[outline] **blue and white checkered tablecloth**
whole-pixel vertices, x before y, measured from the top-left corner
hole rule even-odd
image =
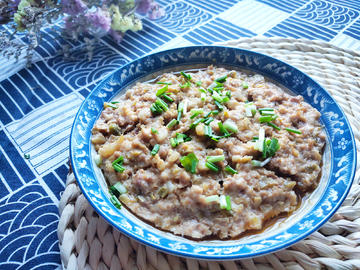
[[[128,32],[119,46],[109,37],[104,37],[96,47],[92,61],[88,62],[81,43],[65,41],[59,35],[60,26],[44,29],[43,33],[44,41],[36,50],[35,63],[29,68],[24,68],[24,59],[17,62],[0,58],[0,265],[0,269],[54,269],[60,267],[60,260],[58,242],[56,231],[59,217],[57,207],[61,195],[65,186],[65,180],[68,169],[69,134],[74,116],[80,104],[88,94],[105,75],[130,61],[149,53],[177,46],[184,46],[196,44],[208,44],[242,37],[265,36],[278,36],[324,40],[341,47],[360,51],[360,1],[356,0],[203,0],[175,1],[157,0],[165,9],[167,15],[157,20],[143,19],[144,28],[141,32]],[[73,50],[70,60],[65,60],[58,53],[65,43]],[[30,154],[30,159],[25,159],[23,154]]]

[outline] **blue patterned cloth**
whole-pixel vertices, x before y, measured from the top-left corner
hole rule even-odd
[[[69,168],[67,164],[68,156],[70,130],[75,113],[83,100],[99,81],[107,74],[128,62],[146,54],[159,50],[180,46],[203,44],[259,35],[317,39],[328,41],[337,46],[356,50],[360,50],[360,2],[356,0],[245,0],[241,1],[229,0],[204,0],[172,1],[158,0],[166,11],[166,16],[157,20],[143,19],[144,31],[127,33],[122,43],[118,45],[109,37],[104,37],[96,47],[92,61],[86,61],[86,53],[79,42],[67,42],[59,36],[60,24],[43,30],[44,41],[36,50],[36,63],[29,68],[23,68],[24,61],[17,62],[0,59],[0,265],[0,269],[54,269],[60,267],[60,260],[58,242],[56,231],[59,216],[57,206],[65,185],[65,179]],[[68,45],[73,51],[70,60],[64,60],[58,53],[63,45]],[[24,158],[24,154],[30,154],[30,159]]]

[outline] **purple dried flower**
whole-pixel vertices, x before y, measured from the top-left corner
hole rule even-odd
[[[116,31],[112,29],[110,29],[109,33],[117,43],[120,43],[122,41],[123,37],[123,33],[118,31]]]
[[[136,0],[137,7],[136,12],[137,12],[143,15],[147,14],[150,11],[151,5],[153,2],[153,0],[138,0],[137,2]]]
[[[88,9],[85,3],[81,0],[62,0],[61,3],[63,12],[68,14],[71,15],[76,15],[80,13],[82,13]]]
[[[150,10],[148,15],[150,19],[157,19],[165,15],[165,13],[164,9],[159,6],[158,4],[153,2],[151,5]]]
[[[109,13],[110,12],[105,11],[100,8],[97,8],[95,12],[89,12],[85,15],[88,20],[90,25],[95,28],[99,28],[104,31],[107,32],[110,30],[111,23],[111,19]]]

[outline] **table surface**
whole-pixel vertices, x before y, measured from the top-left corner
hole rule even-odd
[[[35,62],[30,68],[24,68],[24,59],[17,62],[0,59],[0,256],[0,269],[54,269],[60,267],[60,260],[58,242],[56,231],[59,217],[57,206],[65,186],[65,181],[68,170],[69,135],[73,119],[82,101],[103,77],[124,64],[144,55],[160,50],[180,46],[207,44],[244,37],[263,36],[278,36],[324,40],[341,47],[360,51],[360,2],[356,0],[324,0],[320,1],[298,0],[246,0],[242,1],[228,0],[206,0],[170,1],[161,0],[156,1],[165,8],[166,16],[156,20],[143,19],[144,31],[127,33],[121,44],[116,44],[110,37],[104,37],[96,47],[92,61],[88,62],[82,44],[64,40],[59,35],[60,25],[43,29],[44,42],[36,49]],[[59,53],[62,47],[67,44],[73,50],[70,60],[64,60]],[[25,159],[23,154],[30,154],[30,159]]]

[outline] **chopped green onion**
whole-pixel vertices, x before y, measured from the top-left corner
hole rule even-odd
[[[171,138],[170,141],[171,146],[174,148],[178,145],[176,138]]]
[[[151,129],[151,133],[156,134],[158,134],[158,131],[156,129],[152,128]]]
[[[272,140],[264,140],[263,145],[263,158],[266,158],[274,156],[276,152],[280,147],[280,146],[277,139],[275,138],[270,139]]]
[[[161,97],[162,97],[168,101],[169,102],[173,102],[174,100],[174,99],[170,97],[170,96],[165,93],[165,94],[162,95]]]
[[[183,84],[178,85],[181,87],[179,88],[187,88],[191,86],[191,83],[188,81]]]
[[[238,132],[238,128],[235,122],[234,123],[231,119],[227,119],[224,123],[223,125],[225,129],[231,132],[236,133]]]
[[[30,159],[30,154],[26,153],[24,155],[25,160],[26,159]]]
[[[167,129],[168,127],[169,129],[173,127],[177,124],[178,124],[178,121],[176,119],[172,119],[167,125]]]
[[[117,197],[115,195],[111,195],[110,198],[111,203],[116,207],[116,208],[121,209],[121,204]]]
[[[270,111],[274,111],[274,109],[272,108],[259,108],[259,112]]]
[[[122,172],[126,169],[121,165],[123,164],[123,160],[124,160],[123,156],[120,156],[120,157],[113,161],[112,163],[112,167],[113,167],[115,171],[120,172]]]
[[[109,132],[112,134],[117,136],[121,134],[121,130],[119,126],[117,124],[113,123],[109,125]]]
[[[254,141],[259,140],[259,137],[257,136],[255,136],[251,139]]]
[[[219,202],[219,196],[217,195],[213,195],[205,197],[205,201],[206,203],[215,202]]]
[[[110,103],[106,102],[105,101],[104,106],[105,108],[109,107],[113,109],[117,109],[118,107]]]
[[[270,122],[269,122],[266,124],[272,127],[277,130],[281,130],[281,128],[274,124]]]
[[[252,166],[257,167],[264,167],[269,161],[270,163],[271,158],[270,157],[264,160],[265,161],[252,160],[251,162]]]
[[[99,167],[101,165],[102,161],[102,157],[100,155],[96,154],[96,156],[94,158],[95,164]]]
[[[248,87],[249,87],[247,82],[243,82],[242,87],[243,85],[243,89],[248,89]]]
[[[223,83],[226,81],[227,77],[227,75],[225,75],[216,79],[215,80],[216,82]]]
[[[229,91],[226,91],[226,96],[230,98],[231,98],[231,91],[227,90]]]
[[[263,148],[265,137],[265,132],[264,128],[260,128],[259,130],[259,134],[258,139],[256,142],[254,149],[259,151],[262,152],[263,152]]]
[[[205,125],[209,125],[214,119],[213,117],[208,117],[210,118],[206,118],[206,120],[204,122]]]
[[[158,81],[157,84],[168,85],[172,85],[172,83],[170,82],[164,82]]]
[[[196,86],[201,86],[202,84],[201,80],[200,82],[199,80],[197,83],[196,81]]]
[[[219,113],[219,111],[218,110],[214,110],[210,112],[214,115],[220,114]]]
[[[232,209],[231,206],[231,199],[229,195],[221,195],[219,201],[220,207],[221,209],[225,209],[229,211]]]
[[[158,97],[164,94],[168,89],[168,85],[163,86],[165,87],[159,89],[156,93],[157,98]]]
[[[260,114],[264,116],[275,115],[275,112],[273,111],[260,111]]]
[[[231,209],[232,211],[231,203],[231,199],[229,195],[227,195],[225,196],[226,200],[226,210],[230,211]]]
[[[218,122],[218,126],[220,131],[222,132],[224,136],[230,136],[230,133],[228,131],[221,122]]]
[[[113,104],[117,104],[121,102],[118,101],[113,101],[109,103]]]
[[[194,153],[191,153],[186,156],[183,156],[180,160],[180,161],[182,165],[185,169],[193,174],[197,173],[196,172],[196,168],[199,161]]]
[[[216,106],[217,106],[220,111],[222,111],[224,108],[224,106],[220,104],[221,103],[215,100],[215,102],[214,102]]]
[[[229,101],[231,99],[227,96],[226,96],[222,98],[222,103],[225,103]]]
[[[199,123],[203,122],[203,120],[205,119],[201,118],[196,120],[190,125],[190,129],[195,128]]]
[[[208,125],[204,126],[204,134],[209,137],[213,136],[212,135],[212,130],[211,126],[206,126]]]
[[[111,186],[110,188],[110,192],[117,197],[118,197],[122,194],[126,193],[127,192],[126,188],[121,182],[117,182],[117,183]]]
[[[284,129],[289,132],[298,134],[302,134],[303,133],[299,130],[298,130],[287,128]]]
[[[189,112],[192,114],[190,118],[192,119],[199,115],[199,114],[203,114],[203,109],[193,109]]]
[[[164,111],[155,103],[153,103],[150,107],[150,109],[153,114],[161,113]]]
[[[191,75],[186,73],[182,71],[179,73],[187,80],[191,80]]]
[[[245,104],[245,112],[247,117],[254,117],[256,113],[256,106],[257,105],[253,104],[253,102],[249,102]]]
[[[212,95],[213,99],[221,103],[222,102],[222,98],[219,94],[218,92],[214,91]]]
[[[218,172],[219,170],[219,168],[214,164],[210,162],[206,162],[205,165],[206,167],[215,172]]]
[[[220,161],[224,161],[225,159],[224,155],[218,155],[216,156],[207,156],[206,159],[208,162],[215,163]]]
[[[204,102],[205,101],[207,96],[206,95],[205,93],[201,93],[201,101]]]
[[[267,123],[272,121],[273,119],[273,117],[271,116],[260,116],[259,119],[260,123]]]
[[[228,164],[225,168],[225,172],[226,171],[232,174],[237,174],[238,172],[230,166]]]
[[[167,111],[168,110],[168,106],[162,99],[158,98],[157,98],[155,102],[156,105],[164,111]]]
[[[177,108],[178,112],[183,112],[184,108],[184,103],[182,102],[181,101],[178,105],[178,110]]]
[[[185,142],[191,141],[193,139],[185,134],[180,133],[176,133],[176,139],[178,144]]]
[[[159,144],[155,144],[151,152],[151,155],[154,156],[157,154],[160,148],[160,145]]]

